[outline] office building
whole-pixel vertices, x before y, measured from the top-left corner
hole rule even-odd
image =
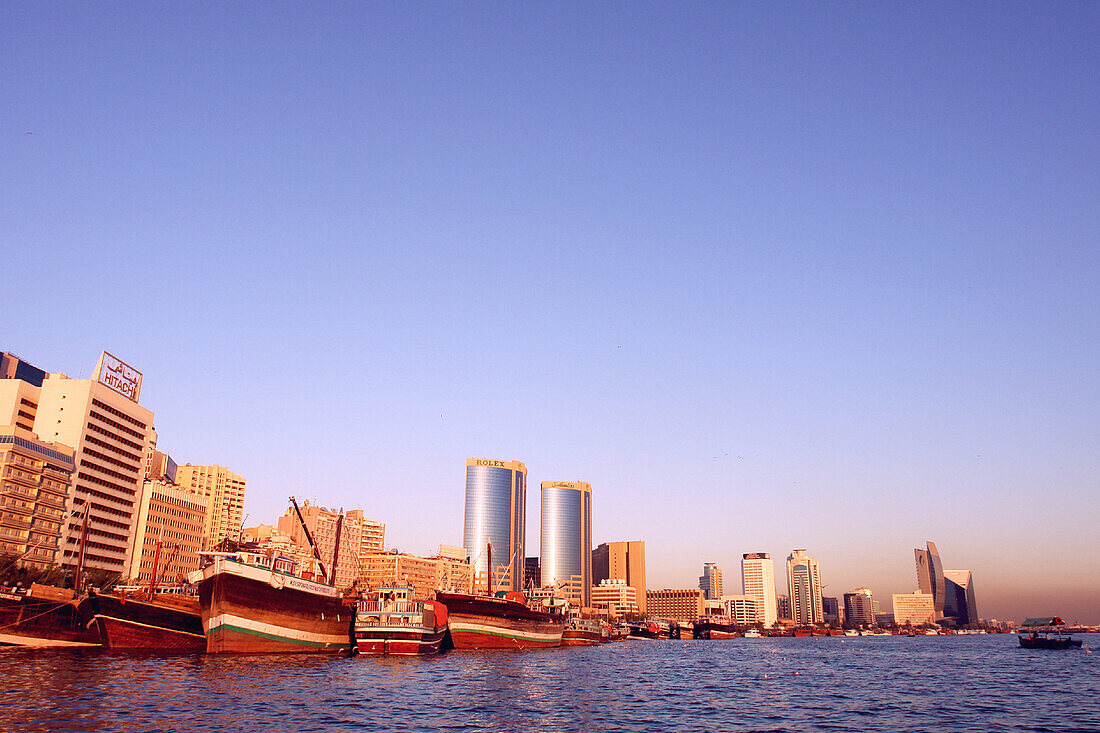
[[[724,614],[730,617],[737,625],[744,626],[754,625],[762,623],[758,607],[758,601],[756,597],[747,595],[728,595],[721,598]]]
[[[872,597],[872,593],[869,589],[861,587],[852,592],[843,594],[845,621],[850,624],[869,626],[873,625],[875,618],[875,605]]]
[[[622,579],[628,585],[636,589],[639,609],[642,614],[648,613],[647,600],[645,541],[620,541],[601,544],[592,552],[593,582],[598,583],[606,579]]]
[[[919,591],[909,594],[893,594],[893,615],[895,623],[899,625],[930,625],[935,623],[937,614],[933,595]]]
[[[772,628],[779,616],[789,617],[789,611],[785,614],[778,613],[773,562],[768,553],[759,552],[743,554],[742,565],[742,594],[755,598],[758,617],[757,621],[763,624],[765,628]]]
[[[953,618],[956,626],[972,626],[978,624],[979,618],[977,612],[971,570],[945,570],[944,574],[945,578],[945,603],[944,612],[945,616]]]
[[[134,534],[135,540],[131,545],[124,577],[140,583],[152,582],[154,569],[159,583],[172,584],[182,582],[189,573],[200,568],[199,552],[203,550],[204,532],[208,507],[206,497],[190,489],[185,489],[164,478],[145,480],[138,508]]]
[[[792,622],[791,616],[792,616],[790,600],[788,595],[782,594],[778,594],[776,597],[776,605],[778,618],[777,621],[783,621]]]
[[[606,616],[610,619],[629,618],[636,617],[639,613],[638,595],[636,589],[628,585],[624,579],[605,579],[600,581],[598,586],[592,588],[592,607],[598,613]]]
[[[243,477],[219,465],[196,465],[186,464],[176,469],[177,483],[181,488],[188,489],[202,495],[207,503],[207,512],[204,529],[204,550],[211,550],[224,540],[239,541],[243,518],[243,507],[246,482]]]
[[[473,570],[467,562],[439,556],[429,558],[393,551],[370,554],[361,558],[360,586],[370,590],[376,590],[382,587],[395,585],[412,587],[414,598],[423,599],[429,598],[434,591],[441,590],[469,593],[473,588]]]
[[[464,521],[464,546],[471,557],[475,586],[479,592],[494,592],[498,590],[522,590],[523,565],[525,557],[526,495],[527,468],[522,462],[487,459],[468,459],[466,463],[466,479]]]
[[[561,588],[565,596],[574,606],[591,607],[592,570],[591,507],[591,485],[584,482],[565,482],[543,481],[541,485],[540,563],[541,585]]]
[[[834,625],[839,625],[844,623],[843,609],[836,597],[826,597],[822,596],[822,603],[825,624]]]
[[[934,542],[928,541],[924,550],[918,548],[914,549],[918,586],[921,592],[933,596],[936,620],[944,617],[945,595],[944,577],[941,560]]]
[[[360,568],[364,545],[362,536],[364,523],[374,524],[373,520],[365,519],[361,510],[351,510],[343,514],[343,520],[339,529],[340,539],[335,572],[336,586],[340,588],[350,587],[360,576]],[[311,504],[306,500],[300,507],[302,518],[319,550],[321,562],[331,575],[338,524],[342,513]],[[299,546],[308,550],[309,544],[293,506],[289,508],[278,520],[278,531],[288,536]]]
[[[787,558],[788,589],[791,603],[792,618],[798,626],[810,626],[824,622],[820,572],[818,562],[807,555],[805,549],[795,549]]]
[[[542,587],[540,559],[537,557],[526,557],[524,563],[524,589],[535,588]]]
[[[379,553],[384,551],[385,529],[385,523],[364,516],[363,510],[349,510],[346,514],[346,518],[358,526],[361,537],[359,556],[367,554]],[[456,558],[465,561],[465,555],[463,554]],[[450,546],[441,545],[441,548]],[[461,551],[462,547],[457,549]]]
[[[65,516],[60,523],[56,562],[75,567],[83,545],[84,567],[123,574],[133,536],[136,511],[144,479],[144,455],[155,445],[156,435],[152,425],[153,413],[138,404],[143,374],[106,352],[102,352],[91,379],[71,379],[63,373],[47,373],[7,353],[0,357],[0,419],[13,418],[8,424],[31,430],[43,444],[56,443],[73,448],[72,480],[67,491]],[[86,512],[88,519],[86,532],[83,519]]]
[[[704,593],[705,600],[718,600],[722,598],[724,589],[723,590],[722,571],[715,563],[704,563],[703,572],[699,579],[699,587]]]
[[[672,621],[681,621],[687,623],[693,623],[704,615],[705,600],[701,589],[694,588],[690,589],[674,589],[646,590],[646,613],[651,616]]]
[[[466,562],[468,554],[465,548],[447,544],[440,544],[437,556],[440,557]]]
[[[75,449],[60,443],[42,441],[31,431],[13,421],[9,424],[0,424],[0,531],[0,553],[19,557],[21,565],[44,570],[56,562],[63,519],[74,467]],[[10,417],[0,412],[0,422]],[[0,410],[3,403],[0,395]]]

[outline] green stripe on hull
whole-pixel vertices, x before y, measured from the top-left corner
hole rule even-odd
[[[338,648],[345,645],[335,642],[317,642],[292,638],[258,631],[242,627],[229,624],[223,624],[209,631],[208,634],[213,634],[222,630],[230,630],[270,640],[309,647]]]
[[[556,643],[558,639],[543,639],[520,635],[496,631],[489,631],[477,629],[467,629],[459,628],[454,630],[459,633],[501,637],[511,639],[535,643],[552,644]]]

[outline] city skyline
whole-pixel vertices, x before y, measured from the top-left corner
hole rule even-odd
[[[66,4],[4,6],[0,149],[13,174],[0,177],[0,234],[14,255],[3,288],[17,309],[0,345],[44,370],[89,378],[104,348],[144,374],[140,403],[154,413],[159,447],[180,461],[226,466],[249,480],[243,514],[276,518],[290,494],[329,506],[358,506],[387,524],[390,543],[421,555],[461,541],[463,460],[478,455],[523,459],[533,480],[582,480],[596,487],[592,542],[645,539],[650,587],[694,588],[703,561],[736,572],[742,553],[811,548],[830,598],[866,586],[882,601],[916,589],[911,550],[933,537],[952,567],[972,570],[982,618],[1049,614],[1099,623],[1100,580],[1077,570],[1100,563],[1090,518],[1097,515],[1100,294],[1100,232],[1094,211],[1100,116],[1092,81],[1099,14],[1093,6],[729,7],[282,7],[98,7]],[[538,511],[527,512],[527,551],[538,530]]]

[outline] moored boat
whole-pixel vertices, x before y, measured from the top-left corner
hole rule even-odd
[[[447,629],[448,614],[446,606],[441,602],[432,600],[418,601],[412,599],[411,589],[404,587],[381,587],[374,598],[361,600],[357,603],[354,627],[354,639],[359,653],[371,655],[387,654],[406,655],[418,655],[438,653]]]
[[[510,591],[497,596],[490,596],[460,593],[438,592],[435,599],[446,606],[449,632],[452,645],[457,649],[524,649],[560,646],[564,629],[564,618],[561,614],[528,608],[524,595],[517,591]]]
[[[99,638],[95,630],[87,628],[81,618],[78,608],[79,600],[72,590],[37,584],[33,584],[26,591],[4,588],[0,593],[0,645],[17,646],[69,646],[76,645],[91,646],[99,644]]]
[[[764,635],[757,629],[753,628],[745,631],[744,634],[744,638],[763,638]]]
[[[736,638],[739,634],[736,624],[727,617],[710,617],[708,618],[703,618],[696,622],[694,626],[694,638],[699,639],[708,639],[715,640]]]
[[[656,639],[660,638],[661,629],[657,622],[650,620],[628,623],[628,634],[629,638],[642,639]]]
[[[604,634],[599,620],[590,618],[572,617],[565,621],[561,642],[561,646],[578,646],[595,645],[604,641]]]
[[[94,626],[102,646],[113,649],[145,649],[167,651],[202,651],[206,649],[206,641],[201,618],[198,596],[179,593],[117,590],[111,593],[90,592],[80,605],[80,613],[87,626]]]

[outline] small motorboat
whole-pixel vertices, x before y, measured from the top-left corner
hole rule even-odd
[[[1064,625],[1064,621],[1059,617],[1037,617],[1025,619],[1023,626],[1027,632],[1018,635],[1019,647],[1031,649],[1064,649],[1081,647],[1083,641],[1074,639],[1071,635],[1060,628]]]

